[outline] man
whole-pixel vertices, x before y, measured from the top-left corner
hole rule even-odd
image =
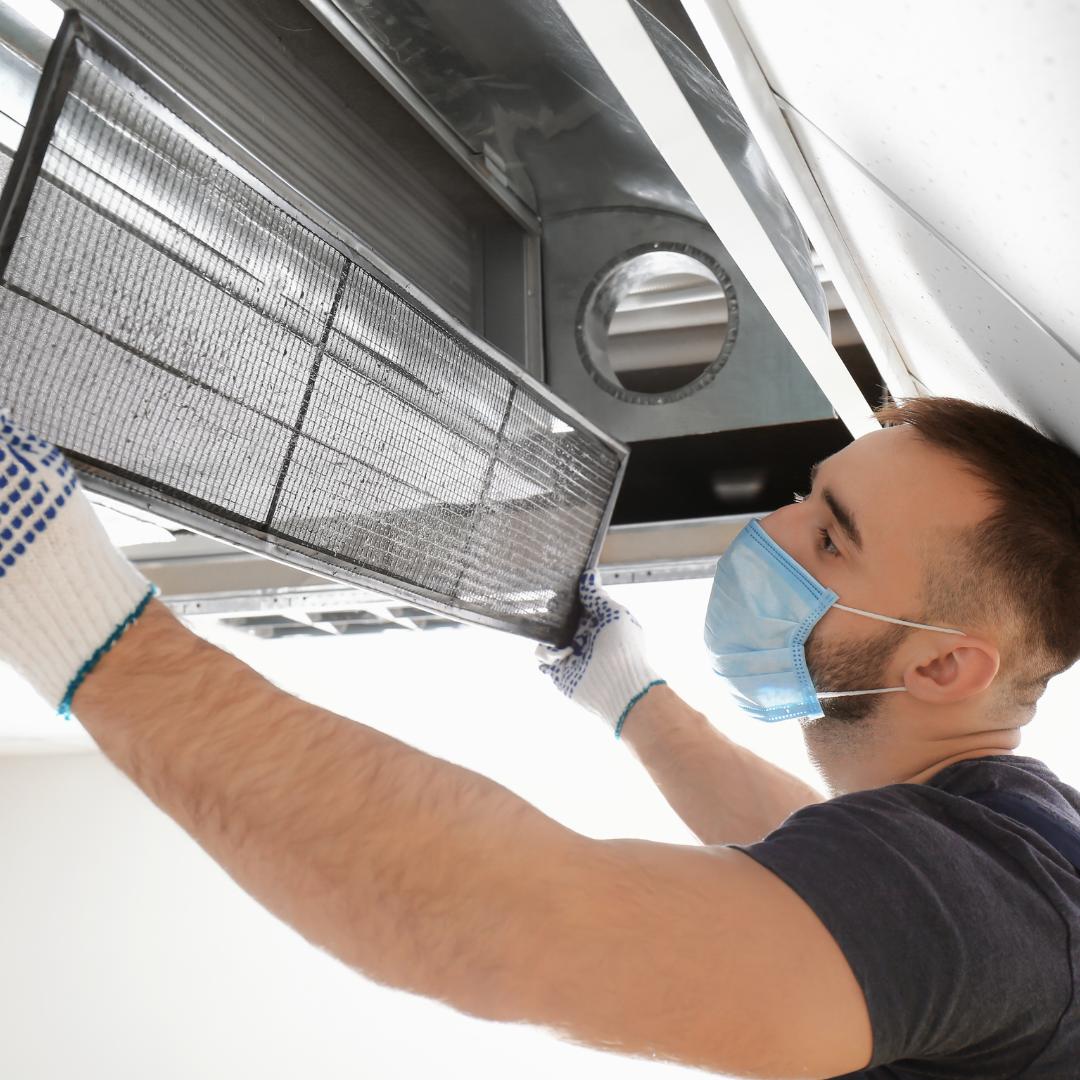
[[[819,466],[811,493],[742,534],[718,565],[705,636],[719,680],[753,716],[799,718],[832,800],[721,737],[648,669],[632,619],[585,583],[586,614],[574,646],[545,665],[562,688],[617,728],[706,847],[588,839],[567,830],[495,783],[292,697],[183,627],[107,539],[60,452],[5,417],[0,420],[0,652],[61,712],[71,707],[109,758],[182,826],[251,894],[318,946],[377,981],[440,999],[479,1017],[541,1024],[578,1043],[759,1077],[1073,1077],[1080,1054],[1076,984],[1080,879],[1053,847],[1023,825],[964,797],[989,786],[1023,792],[1066,820],[1080,818],[1080,797],[1037,761],[1013,754],[1046,680],[1080,656],[1080,464],[1071,453],[1011,418],[961,401],[921,400],[881,414],[888,427],[861,438]]]

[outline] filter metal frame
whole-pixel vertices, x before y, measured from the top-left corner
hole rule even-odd
[[[387,263],[244,150],[228,134],[150,70],[121,43],[74,9],[67,11],[42,72],[31,113],[0,197],[0,283],[6,280],[8,265],[17,241],[60,114],[79,68],[78,44],[84,45],[144,90],[161,110],[156,116],[175,128],[179,119],[184,137],[252,190],[397,295],[403,301],[492,366],[518,389],[537,399],[568,427],[595,437],[619,459],[613,486],[582,568],[595,566],[627,465],[629,449],[565,403],[549,389],[427,297]],[[151,486],[140,477],[62,446],[88,489],[159,514],[183,526],[263,556],[336,580],[382,591],[452,617],[562,645],[568,641],[576,626],[577,606],[554,634],[551,626],[534,620],[508,618],[448,603],[444,596],[367,567],[360,572],[355,564],[319,547],[305,546],[272,530],[260,530],[226,510],[177,489],[172,499],[167,485]]]

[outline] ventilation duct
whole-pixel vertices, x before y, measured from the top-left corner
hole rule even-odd
[[[152,509],[211,536],[341,581],[373,587],[455,616],[561,644],[574,628],[575,581],[602,539],[627,451],[451,318],[331,221],[317,224],[219,150],[203,118],[125,49],[76,13],[69,12],[53,46],[0,201],[0,326],[6,345],[0,367],[0,398],[24,424],[66,449],[89,488]]]
[[[513,192],[541,221],[545,379],[553,391],[618,439],[636,442],[832,419],[834,409],[718,237],[704,218],[556,0],[308,0],[302,2],[447,145],[457,142],[460,157],[485,165],[494,185]],[[688,47],[639,3],[632,4],[639,20],[819,322],[828,329],[828,309],[804,233],[725,86]],[[689,270],[689,278],[711,286],[712,305],[674,303],[637,324],[632,334],[611,333],[619,298],[633,305],[644,293],[662,293],[668,277],[661,264],[677,257]]]

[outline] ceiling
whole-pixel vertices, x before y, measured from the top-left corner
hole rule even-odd
[[[1074,105],[1080,98],[1080,75],[1072,56],[1080,36],[1080,4],[1050,0],[1003,4],[958,0],[947,4],[902,0],[885,5],[842,0],[826,5],[796,5],[780,0],[734,0],[729,4],[908,369],[928,393],[965,397],[1013,410],[1080,451],[1080,263],[1076,256],[1080,219],[1074,196],[1080,179],[1080,138],[1075,134]],[[720,3],[687,3],[704,38],[702,13]]]

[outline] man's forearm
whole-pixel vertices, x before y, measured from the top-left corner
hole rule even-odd
[[[588,841],[553,821],[504,788],[477,774],[425,754],[380,732],[293,698],[237,659],[192,634],[156,600],[97,666],[75,695],[72,709],[108,757],[181,826],[253,896],[311,941],[379,982],[435,997],[478,1015],[493,1016],[515,974],[504,966],[539,945],[545,926],[544,873]]]
[[[766,836],[796,810],[811,803],[824,801],[825,797],[804,782],[727,738],[665,685],[651,689],[631,710],[622,729],[622,740],[628,743],[674,810],[704,844],[752,843]]]

